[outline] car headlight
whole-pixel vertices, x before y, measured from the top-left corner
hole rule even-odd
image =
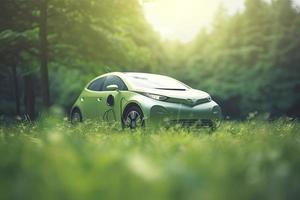
[[[209,95],[207,99],[210,103],[212,100],[211,95],[210,97]]]
[[[164,101],[168,99],[168,97],[160,95],[148,93],[141,93],[144,95],[150,98],[155,100]]]

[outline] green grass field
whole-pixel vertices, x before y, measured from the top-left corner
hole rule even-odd
[[[106,128],[89,123],[73,127],[68,123],[47,119],[31,124],[17,124],[12,127],[2,125],[0,129],[0,189],[1,199],[71,199],[149,199],[153,200],[164,199],[268,199],[300,199],[300,123],[282,120],[274,122],[250,121],[246,122],[225,122],[216,132],[212,133],[205,129],[196,131],[179,130],[141,131],[134,132],[117,130],[112,128]]]

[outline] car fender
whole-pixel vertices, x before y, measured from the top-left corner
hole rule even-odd
[[[155,104],[154,100],[142,95],[135,92],[130,92],[132,93],[129,97],[125,98],[125,102],[123,103],[122,104],[122,115],[128,105],[132,103],[137,104],[141,109],[143,113],[145,121],[146,120],[150,117],[150,111],[151,109]]]

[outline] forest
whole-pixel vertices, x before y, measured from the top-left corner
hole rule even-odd
[[[263,115],[268,118],[274,118],[285,116],[296,118],[300,116],[300,9],[289,0],[274,0],[269,3],[262,0],[246,0],[244,10],[230,15],[221,5],[215,16],[212,28],[202,30],[194,40],[186,44],[176,41],[162,40],[145,19],[141,5],[141,1],[133,0],[39,0],[2,0],[0,18],[0,109],[1,119],[28,116],[33,119],[53,107],[60,109],[67,114],[71,106],[89,80],[106,72],[119,71],[130,71],[159,73],[174,77],[195,88],[208,91],[221,106],[225,117],[232,119],[245,119],[251,114]]]
[[[211,27],[203,28],[192,41],[186,43],[163,38],[146,19],[142,4],[146,2],[158,0],[1,0],[0,26],[0,199],[58,200],[107,199],[192,200],[196,199],[215,200],[225,199],[236,200],[263,200],[300,199],[300,122],[300,8],[292,0],[245,0],[244,9],[231,13],[221,4],[215,14]],[[68,114],[72,105],[88,82],[101,74],[114,71],[129,72],[148,72],[171,76],[195,88],[208,92],[221,107],[224,118],[220,126],[215,129],[194,127],[159,127],[155,129],[140,128],[135,130],[97,121],[87,120],[75,125],[69,122]]]

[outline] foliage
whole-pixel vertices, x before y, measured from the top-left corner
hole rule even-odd
[[[268,3],[262,0],[246,0],[244,11],[230,16],[221,6],[210,30],[202,30],[196,38],[189,44],[183,44],[173,41],[161,41],[159,37],[145,20],[141,6],[138,0],[48,0],[48,20],[49,68],[51,104],[61,106],[67,111],[87,82],[96,76],[109,71],[129,71],[152,72],[170,75],[198,89],[208,91],[222,107],[225,115],[234,118],[245,119],[249,112],[271,113],[271,117],[286,115],[299,118],[300,112],[300,15],[299,8],[295,8],[290,0],[275,0]],[[39,21],[40,13],[38,1],[32,0],[5,0],[1,2],[2,10],[0,14],[0,114],[15,115],[13,110],[15,99],[13,89],[15,84],[19,84],[20,90],[20,98],[24,98],[23,75],[32,74],[35,80],[36,105],[40,111],[41,93],[41,83],[39,71]],[[14,65],[17,69],[18,83],[12,83],[12,69]]]
[[[273,116],[284,115],[299,116],[300,110],[299,100],[300,76],[300,14],[298,9],[293,7],[291,1],[283,0],[274,1],[270,4],[260,0],[247,0],[245,4],[245,11],[231,16],[225,13],[227,11],[221,8],[217,14],[215,20],[214,25],[211,31],[202,31],[197,38],[186,47],[186,54],[182,55],[179,61],[185,59],[187,68],[183,68],[181,64],[171,67],[170,73],[176,71],[175,76],[180,77],[184,72],[186,81],[194,86],[211,92],[223,106],[225,114],[237,118],[244,117],[250,112],[256,111],[263,112],[270,112]]]
[[[71,106],[75,99],[88,80],[96,76],[109,71],[151,71],[152,68],[157,65],[156,51],[160,48],[159,37],[153,32],[151,28],[144,19],[141,7],[137,0],[130,0],[124,1],[118,0],[114,1],[108,0],[101,1],[97,0],[90,1],[66,0],[48,0],[48,32],[49,54],[50,90],[52,103],[67,108]],[[13,0],[1,2],[4,6],[4,12],[1,12],[0,29],[0,74],[2,79],[1,88],[1,101],[13,102],[12,94],[13,90],[4,90],[7,86],[12,84],[10,81],[10,67],[15,64],[18,69],[18,75],[21,77],[25,74],[31,73],[35,75],[37,96],[39,98],[40,90],[40,82],[38,70],[39,62],[39,43],[38,39],[39,7],[36,1]],[[11,110],[6,110],[6,108],[1,106],[0,109],[1,113],[11,114]],[[64,93],[73,95],[60,95]]]
[[[243,123],[235,122],[227,122],[218,130],[211,134],[204,129],[191,131],[181,130],[139,131],[134,132],[128,131],[121,132],[112,128],[107,128],[88,122],[82,125],[74,127],[67,123],[59,122],[55,119],[48,118],[32,124],[20,123],[8,127],[0,126],[0,191],[3,199],[130,199],[277,199],[299,199],[300,193],[300,164],[299,123],[283,120],[272,122],[267,122],[252,120]]]

